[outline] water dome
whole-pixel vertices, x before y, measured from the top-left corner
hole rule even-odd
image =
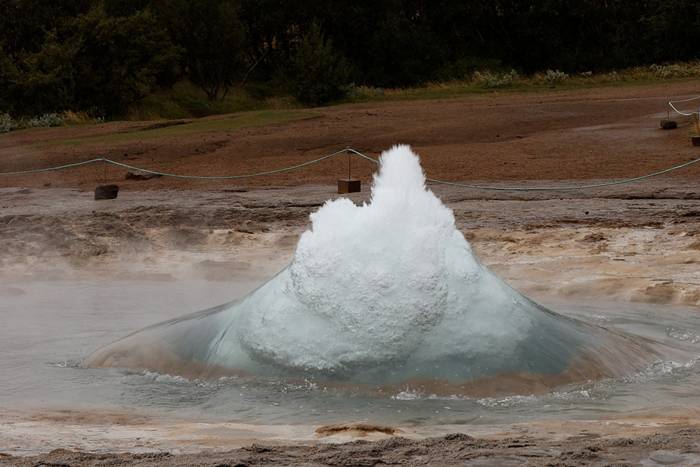
[[[542,392],[556,386],[614,376],[633,371],[648,362],[653,353],[644,342],[557,314],[521,295],[478,261],[463,234],[456,228],[453,213],[427,187],[419,159],[408,146],[396,146],[382,154],[370,201],[360,206],[345,198],[328,201],[311,216],[311,226],[300,238],[292,262],[269,281],[240,300],[141,330],[92,353],[83,364],[88,367],[136,368],[193,378],[210,378],[230,375],[323,381],[329,385],[375,388],[413,388],[437,393],[486,395]]]

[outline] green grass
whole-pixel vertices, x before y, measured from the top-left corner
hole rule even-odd
[[[211,132],[225,132],[250,127],[256,127],[274,124],[278,124],[319,117],[319,114],[307,111],[295,110],[264,110],[260,111],[243,112],[226,116],[192,120],[182,124],[160,128],[145,128],[129,131],[100,135],[56,140],[45,143],[52,145],[69,145],[73,146],[87,144],[111,144],[126,143],[134,141],[149,141],[172,137],[176,137]]]
[[[605,87],[614,87],[659,84],[695,79],[700,79],[700,61],[628,68],[606,73],[584,73],[569,75],[552,70],[527,76],[519,75],[513,71],[495,71],[483,70],[458,80],[433,82],[420,86],[404,88],[377,88],[365,86],[352,86],[346,98],[332,104],[451,98],[496,93],[544,92]],[[233,89],[223,101],[210,102],[199,88],[187,82],[179,82],[172,89],[159,92],[147,97],[129,111],[125,117],[130,120],[143,120],[189,118],[251,110],[290,109],[302,108],[300,104],[290,96],[282,95],[270,85],[250,84],[244,88]]]
[[[293,98],[285,96],[274,96],[266,87],[250,85],[245,88],[233,88],[223,100],[209,101],[201,89],[186,81],[175,84],[171,89],[159,91],[150,95],[131,107],[124,117],[128,120],[149,120],[195,118],[207,116],[254,110],[288,109],[301,107]]]
[[[525,77],[518,77],[508,84],[497,86],[491,86],[487,83],[477,81],[470,79],[430,83],[419,87],[388,89],[367,87],[363,86],[352,88],[348,96],[343,102],[350,103],[457,98],[472,95],[481,95],[499,93],[547,92],[608,87],[622,87],[672,83],[696,80],[700,79],[700,65],[695,64],[691,70],[687,72],[662,76],[645,68],[638,68],[596,75],[574,75],[555,82],[547,81],[541,74]]]

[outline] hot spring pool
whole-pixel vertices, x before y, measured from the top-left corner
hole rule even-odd
[[[291,264],[263,283],[234,276],[227,282],[104,278],[100,280],[31,280],[0,285],[0,411],[31,415],[50,410],[103,412],[124,411],[175,420],[225,421],[263,425],[315,425],[360,421],[407,426],[498,424],[549,419],[595,419],[618,416],[682,414],[687,406],[700,406],[700,365],[700,317],[697,310],[625,303],[536,303],[509,286],[478,261],[462,233],[456,228],[453,213],[428,189],[417,157],[406,147],[397,147],[384,154],[370,203],[358,207],[345,198],[327,203],[311,216],[312,227],[302,235]]]
[[[382,154],[370,201],[358,206],[345,197],[328,201],[310,216],[311,226],[301,235],[292,261],[257,289],[239,300],[147,327],[91,353],[82,364],[89,368],[126,368],[207,381],[224,377],[305,387],[310,381],[339,393],[381,393],[414,392],[448,396],[456,395],[478,397],[542,394],[564,385],[632,374],[667,353],[640,339],[561,315],[542,306],[512,288],[479,261],[463,233],[456,228],[454,214],[427,186],[419,159],[407,146],[396,146]]]
[[[144,371],[117,369],[82,369],[78,364],[91,350],[116,339],[135,328],[181,315],[196,306],[207,306],[231,298],[232,291],[242,296],[256,284],[159,281],[113,281],[97,282],[37,281],[3,285],[0,312],[4,325],[0,329],[0,408],[30,414],[48,410],[134,411],[168,418],[240,422],[258,424],[323,424],[363,420],[403,425],[494,424],[543,419],[590,419],[639,413],[665,415],[700,405],[700,367],[695,362],[700,353],[700,318],[696,310],[636,304],[604,303],[581,305],[557,302],[547,303],[551,308],[584,321],[658,342],[658,347],[669,350],[669,356],[649,364],[640,371],[625,377],[563,387],[545,394],[479,398],[459,396],[437,396],[409,391],[370,394],[339,392],[312,381],[290,385],[269,377],[252,379],[229,377],[210,380],[191,380]]]

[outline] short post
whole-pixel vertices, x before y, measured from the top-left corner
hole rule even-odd
[[[665,130],[676,129],[677,127],[677,123],[676,121],[671,119],[670,116],[670,112],[667,108],[667,118],[660,121],[660,127]]]
[[[351,176],[351,161],[352,155],[350,151],[346,150],[348,159],[348,168],[347,179],[338,179],[338,194],[345,194],[357,192],[361,192],[361,181],[358,179],[353,179]]]
[[[103,200],[116,199],[118,195],[119,189],[119,185],[100,185],[95,188],[94,197],[95,200]]]
[[[95,188],[94,195],[94,200],[103,200],[116,199],[118,195],[119,190],[119,186],[114,184],[107,184],[107,163],[105,160],[103,168],[103,185],[99,185]]]

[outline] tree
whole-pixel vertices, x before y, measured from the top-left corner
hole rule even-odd
[[[106,7],[117,0],[97,2],[86,0],[65,3],[46,0],[12,0],[6,14],[0,18],[0,105],[15,114],[32,115],[69,109],[97,111],[102,114],[118,114],[159,87],[173,82],[177,76],[178,54],[166,31],[155,19],[147,7],[138,8],[135,0],[131,9],[111,10],[115,15],[108,14]]]
[[[237,0],[161,0],[156,3],[158,12],[164,19],[175,42],[183,50],[183,62],[187,75],[192,82],[200,87],[211,101],[224,98],[239,78],[243,76],[246,68],[244,59],[245,45],[245,34],[243,26],[239,19],[239,5]]]
[[[287,70],[287,75],[293,95],[302,103],[312,105],[319,105],[341,97],[345,94],[345,90],[350,80],[350,68],[345,59],[335,51],[330,40],[326,40],[318,24],[313,24],[310,28],[302,37],[291,58],[290,65]]]
[[[47,0],[8,0],[3,6],[3,13],[0,17],[0,111],[30,115],[49,111],[64,110],[70,107],[73,97],[72,55],[68,47],[64,47],[63,41],[70,24],[76,16],[88,11],[88,0],[78,0],[66,3]]]
[[[99,108],[105,114],[119,114],[137,100],[184,77],[202,88],[209,100],[223,99],[236,83],[250,82],[249,90],[264,96],[287,89],[303,103],[317,105],[342,97],[350,78],[359,84],[386,87],[417,85],[435,79],[464,78],[485,67],[516,68],[527,73],[553,68],[568,72],[593,71],[700,58],[700,8],[697,0],[528,0],[453,1],[449,0],[151,0],[2,0],[0,19],[0,110],[20,114]]]
[[[75,51],[58,41],[54,34],[48,34],[43,47],[37,52],[25,55],[19,65],[19,72],[13,81],[13,97],[16,104],[14,108],[14,114],[34,115],[49,112],[61,111],[73,107],[75,87],[75,79],[73,65],[75,57]]]
[[[17,80],[18,72],[15,65],[5,50],[4,46],[0,42],[0,114],[13,111],[13,105],[15,101],[14,92]]]
[[[167,33],[157,22],[149,10],[141,10],[130,16],[109,16],[98,6],[86,14],[77,18],[75,22],[74,35],[66,41],[65,47],[71,47],[75,52],[74,66],[76,93],[75,98],[78,108],[96,107],[109,114],[117,114],[127,109],[129,105],[145,97],[160,86],[172,84],[178,74],[178,50],[172,43]]]

